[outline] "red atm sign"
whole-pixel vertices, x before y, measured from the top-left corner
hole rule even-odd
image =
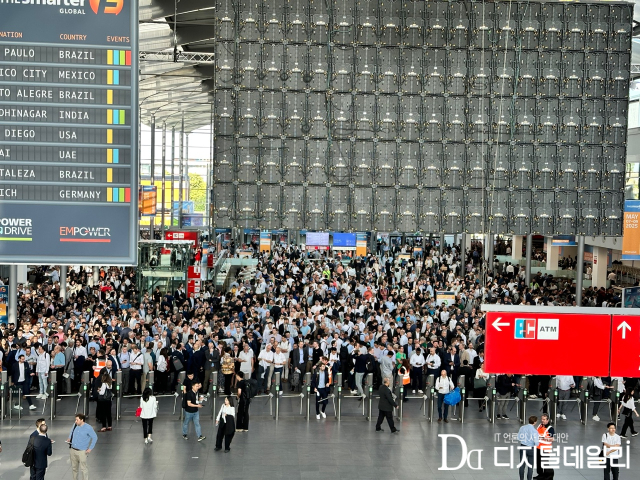
[[[609,356],[611,340],[611,315],[600,315],[504,312],[487,312],[486,323],[485,358],[485,370],[489,373],[501,373],[555,375],[609,376]]]

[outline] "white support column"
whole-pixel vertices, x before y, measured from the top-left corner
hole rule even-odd
[[[552,246],[553,237],[545,237],[546,247],[546,270],[558,270],[558,263],[559,259],[560,247],[558,246]]]
[[[511,254],[513,261],[517,261],[523,258],[522,253],[523,241],[525,237],[518,235],[512,235],[512,242],[511,247],[512,251]]]
[[[592,280],[592,285],[594,288],[607,287],[607,271],[608,249],[603,247],[597,247],[593,246],[593,257]]]

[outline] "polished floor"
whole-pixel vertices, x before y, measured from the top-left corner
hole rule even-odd
[[[363,416],[358,400],[350,398],[343,401],[341,422],[335,420],[333,403],[329,402],[327,419],[317,420],[313,414],[309,423],[300,413],[300,399],[282,398],[277,423],[269,413],[269,399],[255,398],[251,410],[250,432],[236,434],[229,454],[214,452],[215,434],[210,408],[202,409],[201,422],[206,441],[197,443],[192,425],[189,441],[182,440],[179,412],[173,413],[173,398],[160,398],[160,415],[155,421],[152,445],[144,445],[141,422],[135,417],[136,399],[123,399],[122,419],[114,422],[114,431],[99,434],[99,442],[89,458],[91,478],[104,480],[153,479],[240,479],[255,478],[318,479],[337,478],[360,479],[398,479],[423,478],[427,475],[458,480],[497,480],[517,478],[517,470],[495,464],[494,447],[508,447],[510,435],[519,429],[514,407],[510,414],[511,419],[489,424],[473,401],[466,413],[465,422],[429,423],[420,409],[422,401],[414,399],[405,404],[403,422],[396,421],[401,434],[391,435],[385,422],[382,433],[375,432],[375,425]],[[0,425],[3,451],[0,455],[0,480],[29,479],[28,470],[21,465],[20,459],[36,420],[42,413],[43,401],[37,401],[40,410],[30,411],[25,409],[22,418],[5,418]],[[50,437],[56,441],[46,476],[48,480],[72,479],[68,448],[64,442],[72,425],[77,400],[67,397],[58,403],[58,416],[50,424]],[[578,411],[569,406],[566,421],[559,420],[557,430],[564,437],[560,447],[599,445],[606,418],[599,423],[589,422],[586,427],[579,422]],[[468,450],[481,449],[482,470],[474,470],[465,465],[457,470],[442,471],[442,440],[438,434],[460,435],[465,440]],[[583,468],[567,466],[567,462],[562,458],[555,479],[602,479],[602,470],[587,468],[586,455]],[[620,479],[637,478],[637,467],[633,462],[640,462],[640,437],[630,438],[631,470],[621,469]],[[459,442],[452,439],[447,450],[447,465],[454,468],[460,461],[462,450]],[[498,451],[498,464],[508,462],[508,451]],[[539,414],[539,403],[531,402],[527,414]],[[477,466],[477,452],[471,455],[472,466]],[[375,422],[377,400],[373,401]],[[95,404],[90,403],[90,414],[94,412]],[[95,427],[95,419],[90,416],[90,423]]]

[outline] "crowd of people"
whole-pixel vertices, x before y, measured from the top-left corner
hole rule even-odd
[[[248,411],[252,396],[268,391],[274,374],[281,373],[280,391],[300,391],[305,373],[312,373],[313,392],[318,396],[316,419],[325,419],[326,400],[340,372],[351,394],[363,396],[363,378],[372,372],[375,389],[392,384],[397,374],[407,378],[405,391],[423,393],[423,374],[435,375],[439,420],[448,421],[443,396],[453,389],[459,375],[465,375],[468,396],[485,397],[487,375],[484,370],[485,317],[479,306],[483,303],[523,305],[575,305],[575,282],[538,273],[526,285],[524,268],[515,262],[485,262],[481,244],[463,253],[457,244],[442,249],[429,245],[423,250],[402,244],[344,262],[339,256],[306,251],[294,245],[278,245],[269,252],[255,252],[257,268],[240,271],[227,292],[218,292],[207,282],[198,295],[188,294],[182,284],[172,291],[138,291],[133,268],[101,268],[96,282],[90,270],[79,265],[69,268],[67,298],[61,298],[58,269],[41,269],[32,273],[31,283],[18,286],[18,324],[0,325],[0,364],[32,406],[31,389],[37,389],[39,400],[48,397],[48,376],[55,371],[62,394],[78,391],[83,372],[89,372],[101,432],[111,431],[113,387],[117,372],[121,372],[124,394],[140,395],[145,443],[152,443],[152,420],[158,408],[153,394],[175,392],[181,371],[186,373],[183,435],[187,439],[189,421],[194,423],[198,441],[204,440],[196,417],[209,391],[210,372],[218,371],[219,390],[226,396],[217,420],[220,425],[216,447],[227,450],[235,432],[249,430]],[[548,396],[548,382],[543,376],[513,377],[504,375],[496,379],[499,397],[498,418],[508,418],[503,404],[526,384],[532,396]],[[614,293],[587,289],[584,296],[605,304]],[[612,379],[599,379],[600,396],[607,396]],[[629,393],[635,388],[635,379],[620,379],[619,385]],[[147,388],[147,374],[155,372],[153,390]],[[453,292],[453,300],[439,298],[438,291]],[[478,410],[486,407],[480,400]]]

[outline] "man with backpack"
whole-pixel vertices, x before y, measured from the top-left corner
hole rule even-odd
[[[249,407],[252,398],[256,396],[258,389],[258,382],[255,380],[250,378],[245,380],[245,374],[241,371],[235,374],[238,387],[238,391],[237,395],[239,400],[236,418],[236,431],[240,432],[244,431],[248,431],[249,419]]]
[[[37,431],[37,435],[31,435],[28,446],[23,455],[23,463],[30,468],[30,480],[44,480],[47,467],[48,467],[48,456],[52,456],[52,442],[47,436],[48,427],[45,423],[41,423]]]

